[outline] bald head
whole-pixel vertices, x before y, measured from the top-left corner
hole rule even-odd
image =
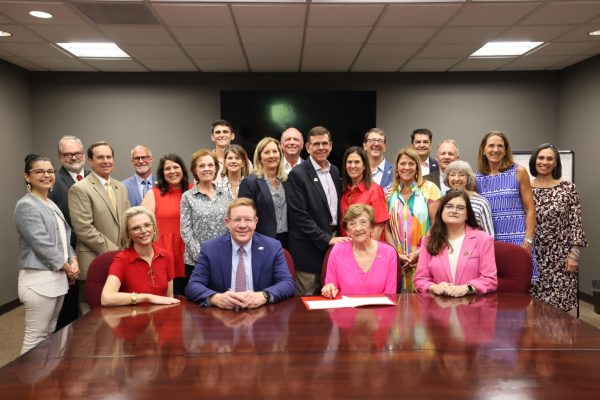
[[[301,152],[304,145],[303,137],[301,132],[297,128],[290,127],[283,132],[281,136],[281,144],[284,155],[288,160],[293,159],[297,160]]]

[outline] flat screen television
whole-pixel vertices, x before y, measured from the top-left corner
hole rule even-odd
[[[352,145],[362,146],[363,137],[366,131],[376,126],[376,91],[220,91],[220,109],[222,118],[232,123],[236,136],[234,142],[243,146],[252,160],[256,144],[264,137],[271,136],[279,139],[282,132],[289,127],[296,127],[305,136],[309,129],[318,125],[326,127],[331,133],[334,144],[329,160],[339,168],[346,148]],[[304,159],[307,155],[304,150],[302,156]]]

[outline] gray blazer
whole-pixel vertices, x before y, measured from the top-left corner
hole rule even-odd
[[[38,197],[28,193],[17,202],[15,209],[15,219],[16,227],[19,237],[20,254],[19,265],[21,269],[26,268],[45,270],[61,270],[65,262],[62,241],[54,212],[48,209]],[[70,240],[71,230],[62,213],[56,205],[52,203],[64,224],[67,240]],[[75,254],[74,249],[67,242],[69,261]]]

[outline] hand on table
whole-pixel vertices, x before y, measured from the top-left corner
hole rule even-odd
[[[330,283],[322,287],[321,294],[323,297],[332,298],[336,297],[339,292],[338,288],[337,288],[334,284]]]

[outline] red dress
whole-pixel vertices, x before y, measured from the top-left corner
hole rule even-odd
[[[157,246],[171,253],[174,261],[174,277],[185,277],[184,260],[184,251],[185,247],[180,232],[180,204],[183,191],[180,189],[169,188],[167,192],[162,197],[159,188],[153,187],[155,202],[155,212],[159,234],[157,244]]]
[[[351,205],[358,204],[370,205],[374,210],[375,223],[378,224],[387,222],[390,218],[389,217],[387,205],[382,188],[374,182],[371,183],[369,188],[367,189],[363,179],[356,188],[352,189],[350,184],[346,189],[341,198],[340,220],[339,224],[341,236],[348,236],[346,231],[342,227],[343,215]],[[382,238],[373,238],[375,239],[383,241],[384,232],[382,232]]]

